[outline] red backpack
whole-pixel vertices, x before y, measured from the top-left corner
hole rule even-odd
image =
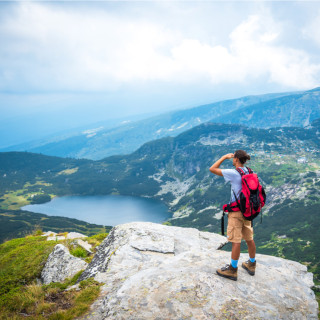
[[[223,214],[221,224],[222,235],[224,235],[224,216],[225,212],[237,211],[241,211],[245,219],[251,221],[258,216],[262,208],[265,204],[266,199],[266,195],[264,189],[261,185],[258,178],[257,174],[253,172],[250,168],[246,167],[248,171],[247,175],[240,167],[236,169],[241,176],[242,185],[242,189],[240,195],[240,199],[238,199],[233,191],[236,201],[223,206]],[[262,220],[262,214],[261,216],[261,222]]]

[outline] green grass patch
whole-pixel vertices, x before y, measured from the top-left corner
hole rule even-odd
[[[18,190],[16,191],[11,191],[7,193],[2,195],[3,202],[2,200],[1,204],[1,208],[5,209],[14,210],[20,209],[23,206],[30,204],[30,201],[26,199],[30,196],[27,194],[25,195],[20,192],[24,190]]]
[[[0,319],[25,319],[27,318],[37,320],[47,319],[56,320],[70,320],[83,315],[98,296],[100,291],[100,284],[92,279],[90,279],[80,282],[79,286],[80,290],[73,289],[66,291],[65,289],[69,286],[75,284],[81,272],[79,272],[76,276],[61,283],[55,283],[48,285],[38,285],[35,283],[25,286],[19,290],[12,294],[10,301],[2,309]]]
[[[76,257],[82,258],[86,258],[88,256],[88,252],[83,248],[81,246],[77,246],[76,248],[70,250],[70,254],[71,254]]]
[[[18,210],[23,206],[27,205],[31,203],[42,203],[51,201],[49,200],[57,195],[51,193],[47,193],[46,190],[53,185],[51,183],[47,183],[43,181],[37,181],[36,183],[32,184],[28,182],[24,184],[22,189],[13,190],[4,192],[1,196],[0,208],[7,210]]]
[[[25,189],[30,187],[39,186],[52,186],[52,183],[48,183],[44,181],[37,181],[33,184],[29,183],[30,182],[24,183],[26,184],[22,187]]]
[[[94,249],[101,244],[101,243],[108,235],[108,233],[99,233],[101,234],[97,234],[92,236],[85,239],[88,243],[92,245],[92,249]]]
[[[34,279],[38,278],[49,254],[55,245],[55,243],[46,241],[46,237],[36,236],[30,236],[30,237],[15,239],[8,241],[0,245],[0,308],[10,301],[11,293],[22,287],[22,286],[30,284]]]
[[[73,278],[68,279],[61,283],[53,283],[46,285],[37,284],[36,278],[39,278],[48,256],[58,242],[46,241],[46,237],[30,235],[24,238],[14,239],[6,242],[0,245],[0,319],[39,319],[73,319],[84,314],[99,294],[100,290],[100,284],[92,279],[90,279],[80,282],[79,286],[80,290],[73,289],[66,291],[66,288],[75,284],[83,271],[78,272]],[[102,239],[103,235],[98,235],[94,238]]]
[[[313,290],[315,294],[316,298],[317,301],[319,306],[318,319],[320,319],[320,289],[318,288],[313,287]]]
[[[76,168],[61,170],[63,171],[58,172],[57,175],[69,175],[73,174],[77,172],[79,168],[78,167],[74,167]]]

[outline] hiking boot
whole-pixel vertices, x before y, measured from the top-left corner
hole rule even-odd
[[[236,281],[237,279],[237,272],[238,268],[233,268],[232,265],[228,264],[225,265],[225,266],[220,269],[216,270],[216,273],[220,276],[231,279]]]
[[[252,276],[255,275],[256,264],[256,260],[255,262],[251,262],[250,259],[247,261],[242,263],[242,267]]]

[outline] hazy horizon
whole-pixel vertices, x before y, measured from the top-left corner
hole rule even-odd
[[[137,2],[133,1],[69,2],[28,1],[24,2],[0,2],[0,111],[0,146],[15,144],[14,138],[27,141],[54,133],[101,121],[119,118],[142,117],[201,105],[221,100],[268,93],[307,90],[320,85],[320,57],[318,53],[320,45],[320,2],[288,1],[284,2],[260,1],[234,2],[209,1],[163,2],[149,1]]]

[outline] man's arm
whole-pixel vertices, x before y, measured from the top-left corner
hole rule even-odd
[[[230,153],[223,156],[211,166],[209,170],[213,173],[220,176],[223,176],[221,169],[219,169],[220,166],[224,160],[233,158],[234,156],[234,154],[232,153]]]

